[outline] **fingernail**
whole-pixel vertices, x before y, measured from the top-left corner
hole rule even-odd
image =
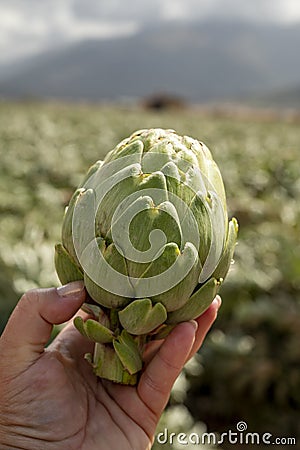
[[[79,281],[81,280],[77,281],[71,282],[67,284],[57,288],[57,292],[59,296],[64,297],[66,297],[71,296],[75,294],[75,295],[83,291],[84,287],[84,285],[83,281]]]
[[[198,325],[197,321],[193,320],[190,320],[189,323],[193,326],[195,331],[198,329]]]
[[[218,311],[220,307],[222,303],[222,302],[221,298],[218,294],[213,301],[214,305],[215,304],[217,308]]]

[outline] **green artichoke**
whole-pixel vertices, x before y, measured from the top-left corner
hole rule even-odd
[[[142,367],[143,348],[150,340],[164,338],[177,323],[195,318],[209,307],[228,271],[232,260],[238,229],[237,220],[233,219],[228,223],[225,193],[221,174],[208,149],[203,143],[186,136],[179,136],[172,130],[150,129],[136,132],[116,146],[103,161],[96,162],[90,169],[84,181],[75,192],[65,213],[62,230],[62,244],[56,245],[55,264],[59,279],[63,284],[82,279],[89,295],[89,301],[83,307],[92,317],[84,322],[79,316],[74,321],[76,327],[82,334],[95,343],[94,355],[85,355],[93,365],[96,375],[119,383],[135,384]]]

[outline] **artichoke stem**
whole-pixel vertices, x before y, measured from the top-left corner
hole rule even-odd
[[[95,346],[92,365],[93,365],[95,375],[113,382],[121,384],[130,385],[136,385],[138,380],[138,373],[130,374],[123,366],[120,360],[111,345],[100,344],[96,343]]]
[[[109,311],[110,315],[110,329],[114,332],[116,336],[120,333],[120,330],[121,326],[119,321],[118,312],[116,309],[112,309]]]

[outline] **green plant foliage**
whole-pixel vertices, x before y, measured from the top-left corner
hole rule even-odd
[[[54,268],[54,243],[59,241],[64,207],[89,166],[136,129],[153,127],[172,128],[181,134],[187,134],[204,141],[213,151],[214,157],[221,168],[227,194],[230,216],[237,216],[240,226],[239,240],[235,254],[235,262],[221,292],[223,303],[219,316],[192,371],[186,370],[184,388],[180,395],[174,391],[171,403],[184,401],[196,423],[205,422],[209,431],[234,430],[237,422],[241,420],[247,422],[249,432],[271,432],[275,436],[299,436],[300,380],[300,295],[300,188],[299,165],[300,123],[270,119],[264,122],[258,117],[247,118],[214,116],[191,110],[156,113],[139,109],[108,106],[1,102],[0,110],[0,331],[4,326],[10,312],[24,291],[33,287],[59,285]],[[167,414],[163,424],[169,419]],[[160,449],[157,443],[153,448]]]

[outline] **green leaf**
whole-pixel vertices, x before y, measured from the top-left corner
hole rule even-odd
[[[222,278],[224,280],[229,270],[232,261],[238,233],[238,221],[234,218],[229,222],[228,234],[226,242],[224,251],[216,269],[213,274],[214,277],[218,279]]]
[[[73,239],[72,223],[74,210],[76,204],[79,196],[86,190],[82,188],[78,188],[74,193],[70,201],[68,206],[65,211],[62,228],[62,243],[67,250],[78,265],[79,264],[74,246]]]
[[[88,247],[90,243],[95,237],[95,229],[94,220],[96,208],[96,198],[95,193],[93,189],[89,189],[85,190],[81,189],[76,199],[76,203],[74,207],[73,215],[71,219],[71,224],[72,236],[73,242],[77,257],[81,260],[82,254]]]
[[[103,344],[111,343],[113,341],[114,335],[112,331],[106,327],[95,320],[91,319],[88,319],[84,322],[82,318],[79,316],[74,319],[74,325],[82,335],[86,337],[95,342]]]
[[[156,172],[161,170],[170,160],[172,151],[172,147],[170,144],[163,141],[160,141],[149,148],[149,151],[145,152],[143,156],[142,163],[142,168],[143,172],[148,174]]]
[[[157,256],[158,252],[162,250],[167,243],[176,243],[180,248],[182,239],[180,225],[176,209],[170,202],[166,201],[155,207],[152,197],[141,197],[131,206],[135,208],[140,207],[140,212],[134,216],[130,223],[128,240],[131,246],[136,252],[136,256],[130,257],[127,265],[129,275],[133,277],[141,277]]]
[[[156,303],[153,307],[151,300],[147,298],[143,299],[139,299],[132,302],[121,311],[119,313],[119,319],[122,326],[130,333],[136,335],[146,334],[150,332],[160,325],[165,321],[167,317],[167,313],[165,307],[160,303]]]
[[[127,270],[126,263],[122,255],[117,250],[114,244],[110,244],[106,249],[105,244],[105,240],[101,238],[97,238],[98,250],[96,247],[94,248],[95,254],[91,252],[84,255],[92,270],[93,280],[86,272],[84,275],[84,282],[89,295],[99,304],[109,308],[119,308],[127,305],[131,298],[120,296],[101,287],[102,281],[106,280],[111,282],[111,286],[115,285],[114,276],[114,270],[123,275],[127,275]],[[105,261],[107,264],[99,258],[98,248],[103,255]],[[129,284],[129,279],[126,287],[132,291],[132,288]]]
[[[98,305],[96,305],[89,303],[85,302],[81,307],[81,311],[82,310],[91,316],[98,320],[99,318],[103,313]]]
[[[199,290],[194,293],[183,307],[173,312],[169,313],[166,322],[168,324],[172,324],[191,320],[196,318],[202,314],[210,305],[217,293],[221,282],[214,278],[212,278],[203,285]]]
[[[121,159],[111,162],[113,172],[108,178],[104,179],[99,193],[97,189],[97,213],[95,222],[96,224],[96,231],[100,236],[111,238],[111,228],[113,215],[120,204],[124,201],[132,194],[136,192],[142,175],[139,164],[132,164],[131,166],[125,167],[116,172],[114,171],[118,169],[114,167],[115,164],[122,163],[122,157]],[[103,171],[109,169],[109,165],[103,167]]]
[[[168,312],[176,310],[182,307],[189,298],[197,285],[201,266],[198,256],[196,261],[189,272],[185,276],[182,280],[169,290],[158,295],[152,297],[152,302],[159,302],[164,305]],[[143,276],[153,276],[164,271],[174,263],[177,258],[178,268],[178,274],[184,274],[186,271],[186,267],[190,267],[195,258],[196,250],[188,243],[181,254],[177,247],[177,253],[172,253],[172,244],[167,245],[163,254],[158,260],[153,263],[149,269]],[[168,264],[163,261],[169,257]]]
[[[141,159],[143,151],[143,143],[139,140],[135,140],[130,143],[126,145],[119,150],[114,155],[116,160],[117,159],[127,156],[134,155],[138,156],[138,158],[137,163]]]
[[[82,318],[83,317],[78,316],[74,318],[73,323],[75,327],[84,337],[88,337],[86,333],[84,322]]]
[[[168,200],[168,195],[167,188],[166,179],[163,173],[159,171],[158,171],[148,174],[144,174],[139,185],[139,190],[152,189],[150,190],[156,194],[155,190],[157,189],[158,190],[157,194],[159,197],[154,199],[154,200],[156,204],[161,203]],[[148,195],[152,196],[151,194],[146,194],[144,195]]]
[[[74,260],[67,251],[62,244],[57,244],[55,247],[55,267],[59,278],[62,284],[66,284],[72,281],[82,280],[84,275]]]
[[[79,187],[82,188],[84,187],[86,189],[90,187],[90,183],[88,182],[91,182],[93,178],[93,175],[102,167],[103,163],[103,161],[102,160],[98,160],[91,166],[83,180]]]
[[[121,334],[118,338],[113,341],[113,345],[116,352],[125,369],[131,374],[134,374],[138,372],[142,369],[142,360],[138,345],[135,341],[133,337],[124,329]]]
[[[114,336],[113,332],[98,322],[92,319],[88,319],[85,323],[85,328],[87,336],[92,340],[96,342],[104,344],[113,342],[112,341]]]

